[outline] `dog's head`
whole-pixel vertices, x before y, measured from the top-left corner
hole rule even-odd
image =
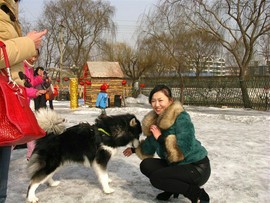
[[[141,124],[139,120],[132,114],[123,114],[121,115],[116,115],[112,116],[100,117],[96,120],[96,124],[97,128],[102,130],[103,132],[112,137],[116,146],[124,146],[130,143],[135,147],[137,147],[139,143],[139,137],[142,132]]]

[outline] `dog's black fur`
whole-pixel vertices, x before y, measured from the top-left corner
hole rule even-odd
[[[101,117],[97,119],[94,125],[91,125],[87,123],[82,123],[66,129],[64,132],[58,135],[51,133],[37,141],[36,146],[28,165],[28,169],[31,180],[27,194],[28,201],[37,203],[38,199],[35,195],[36,188],[42,183],[48,182],[47,183],[52,186],[56,186],[60,183],[53,181],[52,177],[57,169],[66,162],[70,162],[71,161],[84,164],[93,167],[97,175],[105,193],[110,193],[114,191],[108,186],[108,175],[106,170],[108,162],[113,154],[114,149],[121,146],[125,146],[129,143],[134,141],[139,142],[139,137],[142,131],[140,122],[133,114],[126,114],[125,115],[121,115]]]

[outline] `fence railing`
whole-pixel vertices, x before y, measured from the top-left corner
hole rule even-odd
[[[210,106],[219,107],[226,106],[236,108],[243,108],[244,106],[242,98],[242,94],[239,82],[239,78],[235,77],[201,77],[197,78],[191,77],[181,79],[179,78],[159,78],[154,81],[148,78],[144,78],[141,82],[145,84],[145,88],[141,89],[143,94],[148,95],[153,87],[158,84],[164,84],[169,86],[172,90],[173,98],[180,99],[181,88],[183,88],[184,104],[188,105],[205,106]],[[252,103],[252,108],[258,110],[266,110],[266,111],[270,109],[270,77],[269,76],[265,77],[254,77],[246,79],[246,84],[251,103]]]

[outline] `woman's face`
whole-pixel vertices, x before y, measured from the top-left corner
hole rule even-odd
[[[151,105],[153,109],[158,115],[160,114],[173,102],[172,99],[168,98],[162,91],[157,91],[159,92],[154,93],[151,100]]]

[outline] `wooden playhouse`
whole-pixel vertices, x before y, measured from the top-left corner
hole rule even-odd
[[[84,88],[84,92],[83,96],[85,104],[91,107],[95,107],[97,96],[100,91],[101,84],[108,83],[109,87],[107,91],[109,98],[110,106],[121,106],[121,99],[128,95],[126,94],[130,91],[131,87],[124,85],[124,75],[118,62],[91,62],[86,63],[83,68],[82,78],[80,76],[79,82]]]

